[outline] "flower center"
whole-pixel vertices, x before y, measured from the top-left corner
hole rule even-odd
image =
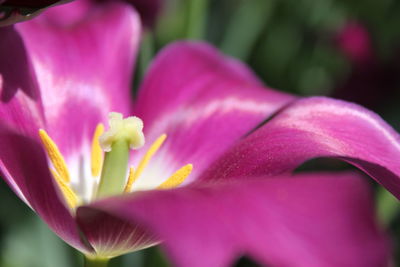
[[[144,145],[143,124],[139,118],[135,117],[129,117],[124,119],[121,114],[113,112],[109,114],[109,130],[105,132],[102,123],[98,124],[94,132],[91,147],[91,176],[98,182],[91,199],[96,199],[124,193],[132,192],[136,180],[138,179],[153,157],[166,140],[167,135],[163,134],[154,141],[139,163],[136,169],[132,166],[128,168],[130,149],[140,149]],[[58,147],[45,130],[39,129],[39,135],[50,162],[51,163],[50,170],[68,206],[73,210],[83,202],[71,185],[70,173],[65,160]],[[159,184],[155,189],[167,189],[176,187],[182,184],[190,174],[193,168],[192,164],[187,164],[179,169],[168,178]]]

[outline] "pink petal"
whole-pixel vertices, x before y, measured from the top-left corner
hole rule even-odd
[[[77,212],[77,221],[83,234],[94,250],[94,253],[101,256],[113,257],[142,249],[156,244],[158,240],[150,233],[142,227],[130,224],[130,223],[117,217],[104,213],[100,213],[95,210],[85,210],[85,212]]]
[[[37,137],[37,129],[44,126],[44,120],[41,108],[41,101],[35,77],[32,73],[32,69],[26,54],[23,43],[20,37],[13,27],[2,27],[0,30],[1,39],[0,40],[0,72],[0,117],[1,119],[0,126],[19,133],[33,138]],[[0,168],[3,173],[3,177],[16,194],[22,199],[27,202],[24,196],[14,180],[6,169],[3,162],[0,160]]]
[[[377,115],[357,105],[337,100],[321,97],[315,97],[298,101],[284,110],[269,122],[239,143],[222,157],[203,175],[203,179],[220,179],[244,175],[257,176],[261,174],[275,175],[287,171],[291,171],[307,160],[318,157],[336,157],[351,163],[365,171],[400,199],[400,167],[398,163],[400,158],[400,136]]]
[[[236,141],[284,105],[293,100],[293,96],[264,88],[247,67],[234,59],[223,56],[214,48],[204,43],[196,42],[178,42],[164,49],[155,59],[139,92],[134,114],[143,119],[148,146],[157,137],[163,133],[168,135],[167,141],[156,157],[155,162],[162,162],[168,169],[164,173],[173,171],[185,164],[194,163],[194,174],[190,177],[195,177],[212,161]]]
[[[290,177],[279,177],[279,179],[251,179],[241,180],[234,183],[218,183],[161,191],[151,191],[132,194],[128,197],[105,200],[79,209],[77,215],[89,213],[99,216],[105,213],[130,221],[134,225],[140,225],[153,232],[164,241],[164,247],[174,266],[229,266],[242,255],[248,256],[264,266],[366,266],[388,266],[388,250],[386,239],[377,226],[374,216],[372,194],[367,184],[359,177],[352,173],[321,174],[301,175],[294,179]]]
[[[45,115],[47,123],[46,129],[59,146],[64,155],[69,154],[71,150],[80,148],[84,142],[91,138],[96,124],[105,120],[109,111],[119,111],[126,115],[130,113],[130,84],[134,57],[140,35],[140,22],[136,13],[129,6],[114,2],[97,6],[89,11],[87,10],[88,2],[84,0],[78,0],[71,3],[50,9],[36,19],[16,26],[25,46],[26,52],[31,62],[40,88]]]
[[[41,109],[41,102],[37,84],[36,78],[32,72],[32,68],[22,40],[13,27],[2,27],[0,30],[0,59],[0,115],[2,124],[19,132],[32,136],[37,135],[37,128],[43,127],[44,123],[43,115]]]
[[[76,222],[64,204],[60,199],[59,194],[56,190],[51,176],[48,167],[46,158],[40,145],[35,141],[25,136],[13,133],[0,125],[0,169],[5,179],[13,188],[49,226],[52,230],[66,242],[77,249],[88,253],[92,249],[81,241],[80,234]]]

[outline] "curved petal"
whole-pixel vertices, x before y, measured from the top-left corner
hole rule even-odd
[[[254,76],[248,68],[231,58],[225,57],[212,47],[204,43],[196,42],[178,42],[164,49],[155,59],[140,90],[134,111],[135,115],[143,119],[146,138],[148,145],[164,132],[168,135],[165,144],[157,154],[153,162],[152,169],[160,170],[160,173],[145,172],[143,179],[147,184],[155,177],[161,177],[176,170],[185,164],[192,163],[194,167],[193,179],[211,162],[238,139],[244,135],[284,105],[293,100],[293,96],[262,87],[260,83]]]
[[[1,126],[20,134],[34,138],[37,137],[37,129],[44,126],[44,119],[41,107],[41,102],[40,95],[35,77],[32,73],[32,69],[26,53],[22,39],[13,27],[0,27],[0,59],[0,110]],[[2,161],[0,161],[0,168],[3,173],[3,177],[15,193],[22,199],[27,202],[25,197],[12,177],[7,171]]]
[[[79,230],[74,219],[69,211],[61,200],[54,184],[48,168],[46,157],[40,145],[35,141],[25,136],[13,133],[9,130],[0,125],[0,169],[6,180],[31,207],[49,226],[52,230],[66,242],[77,249],[89,253],[92,249],[81,241]]]
[[[204,174],[202,178],[207,179],[216,179],[227,178],[242,175],[258,175],[263,174],[274,175],[287,171],[291,171],[307,160],[318,157],[336,157],[348,161],[366,172],[396,196],[400,199],[400,167],[398,163],[400,158],[400,136],[377,115],[357,105],[338,100],[321,97],[315,97],[298,101],[280,113],[268,123],[240,142],[222,157],[208,170]]]
[[[149,247],[157,243],[158,240],[144,228],[137,225],[133,225],[126,221],[114,216],[104,213],[100,213],[97,211],[87,210],[84,212],[78,212],[76,220],[85,237],[93,248],[93,255],[100,257],[114,257]]]
[[[68,155],[75,150],[80,148],[91,139],[96,124],[106,119],[106,115],[112,110],[121,112],[126,115],[130,113],[130,104],[129,100],[132,69],[134,57],[140,35],[140,22],[136,13],[127,5],[115,2],[97,6],[87,11],[88,2],[84,0],[77,0],[72,3],[52,8],[47,11],[41,16],[31,21],[17,25],[16,28],[22,38],[37,78],[42,97],[43,106],[47,124],[46,129],[59,146],[64,155]]]
[[[152,231],[164,241],[164,247],[175,266],[228,266],[236,259],[243,255],[249,256],[264,266],[375,266],[388,266],[388,250],[386,239],[377,226],[374,216],[372,195],[369,186],[359,176],[351,173],[320,174],[302,175],[295,177],[279,177],[279,179],[243,179],[234,183],[218,183],[188,187],[163,191],[151,191],[133,194],[128,197],[110,199],[95,203],[90,206],[79,208],[78,214],[95,213],[101,214],[104,212],[129,221],[134,225],[145,225],[147,230]]]
[[[13,27],[2,27],[0,30],[0,86],[0,116],[2,124],[19,132],[31,136],[37,136],[37,128],[44,126],[44,120],[41,107],[41,101],[36,78],[34,74],[24,46],[23,41]]]

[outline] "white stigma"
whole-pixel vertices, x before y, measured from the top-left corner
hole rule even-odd
[[[112,147],[113,143],[120,140],[126,140],[129,144],[130,149],[137,149],[143,146],[145,141],[143,131],[143,123],[141,119],[135,116],[129,117],[124,119],[121,113],[113,112],[109,112],[109,130],[105,132],[100,136],[99,140],[101,148],[106,152],[110,152]]]

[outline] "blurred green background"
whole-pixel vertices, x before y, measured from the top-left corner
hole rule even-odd
[[[246,62],[268,86],[303,96],[316,95],[329,95],[360,103],[374,110],[398,130],[400,129],[400,1],[395,0],[202,0],[167,0],[154,29],[146,30],[139,55],[135,77],[135,88],[139,84],[151,59],[157,51],[167,44],[178,39],[198,39],[210,42],[226,53]],[[0,266],[9,267],[55,267],[82,266],[82,257],[65,244],[48,229],[46,225],[1,182],[0,187]],[[399,205],[395,200],[377,185],[373,185],[376,189],[378,213],[394,244],[396,258],[400,256],[400,226]],[[355,25],[363,29],[371,52],[365,62],[357,62],[349,56],[339,44],[339,38],[348,25]],[[123,256],[112,261],[110,266],[169,266],[159,248],[152,248]],[[254,266],[250,261],[241,260],[237,266]],[[397,266],[400,266],[400,260],[396,259]]]

